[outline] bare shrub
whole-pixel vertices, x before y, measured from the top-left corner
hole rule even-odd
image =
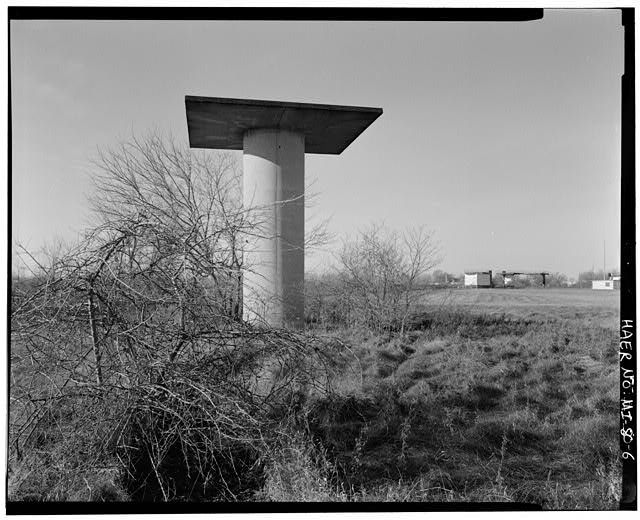
[[[421,296],[419,292],[421,278],[439,262],[438,247],[434,242],[432,234],[422,228],[410,229],[401,234],[397,232],[388,231],[379,225],[373,225],[368,229],[361,232],[355,240],[345,242],[339,256],[338,301],[349,325],[363,325],[379,332],[398,330],[403,333],[412,308]]]
[[[27,281],[16,280],[12,293],[11,330],[11,464],[16,468],[33,463],[48,480],[40,481],[42,499],[95,499],[97,494],[80,492],[83,483],[72,475],[97,475],[97,468],[116,471],[129,497],[139,500],[232,500],[245,498],[261,486],[263,453],[274,440],[277,425],[287,417],[296,415],[309,392],[329,392],[333,351],[316,338],[299,333],[251,328],[241,320],[242,241],[256,227],[241,206],[238,171],[230,155],[195,153],[153,135],[102,153],[96,164],[95,224],[79,243],[44,260],[32,256],[33,272]],[[11,489],[14,497],[23,496],[34,481],[16,479]],[[31,457],[45,451],[46,457]]]

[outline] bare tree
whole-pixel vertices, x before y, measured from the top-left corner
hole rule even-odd
[[[366,325],[379,331],[390,331],[395,328],[404,333],[406,322],[413,304],[420,298],[420,293],[417,289],[420,279],[439,262],[438,247],[434,242],[432,234],[421,228],[410,229],[402,233],[387,231],[380,225],[373,225],[369,228],[361,232],[355,240],[345,242],[339,257],[339,268],[342,291],[341,297],[352,322]]]
[[[241,321],[242,239],[256,229],[242,203],[239,171],[232,155],[207,152],[197,153],[156,136],[131,141],[101,153],[94,166],[96,190],[92,203],[96,220],[79,244],[38,265],[29,282],[13,292],[11,320],[12,347],[11,430],[14,458],[33,451],[54,422],[61,435],[58,445],[75,446],[72,453],[90,452],[92,457],[77,458],[78,465],[96,464],[94,457],[117,459],[136,489],[155,489],[152,499],[169,500],[213,491],[229,499],[239,498],[242,488],[239,483],[256,468],[259,449],[281,423],[294,393],[315,388],[326,391],[329,352],[318,346],[318,340],[300,333],[251,329]]]
[[[216,290],[222,312],[238,315],[240,304],[239,298],[242,257],[239,241],[242,233],[251,230],[242,207],[240,174],[235,159],[229,154],[196,153],[155,136],[145,140],[134,139],[116,149],[101,153],[95,178],[97,196],[93,200],[93,206],[98,217],[100,234],[109,236],[111,240],[126,236],[122,242],[123,252],[129,259],[128,269],[133,269],[135,260],[140,273],[164,269],[171,283],[164,288],[176,293],[178,278],[184,283],[190,278],[204,277],[210,280],[212,290]]]

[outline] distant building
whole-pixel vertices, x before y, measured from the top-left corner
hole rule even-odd
[[[592,290],[620,290],[620,276],[615,276],[609,275],[609,279],[605,280],[592,280]]]
[[[465,272],[464,277],[464,285],[466,289],[468,287],[473,288],[488,288],[492,287],[492,271],[487,271]]]

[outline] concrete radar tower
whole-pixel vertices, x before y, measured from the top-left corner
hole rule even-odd
[[[278,327],[283,326],[302,328],[304,324],[304,153],[339,154],[365,130],[382,112],[382,108],[326,105],[317,104],[186,96],[185,101],[190,147],[197,148],[243,150],[243,195],[245,208],[252,208],[257,225],[256,231],[244,245],[244,263],[247,267],[243,282],[243,312],[246,320]]]

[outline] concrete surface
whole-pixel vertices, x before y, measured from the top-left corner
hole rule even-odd
[[[339,154],[383,113],[381,108],[190,96],[186,96],[185,101],[190,147],[203,148],[243,150],[243,174],[244,206],[257,224],[256,235],[247,236],[244,246],[244,264],[247,268],[243,280],[243,313],[246,320],[278,327],[303,328],[304,321],[304,153]]]
[[[247,268],[244,276],[243,291],[244,318],[254,323],[266,322],[269,326],[303,328],[304,321],[304,136],[300,133],[283,130],[265,129],[254,129],[246,132],[244,139],[243,174],[243,192],[245,208],[252,208],[249,218],[257,223],[257,236],[250,236],[244,245],[245,253],[244,263]]]
[[[256,128],[270,128],[296,131],[305,135],[305,153],[339,154],[382,114],[382,109],[378,108],[270,101],[190,96],[186,96],[185,100],[190,147],[196,148],[232,149],[242,150],[245,131]]]

